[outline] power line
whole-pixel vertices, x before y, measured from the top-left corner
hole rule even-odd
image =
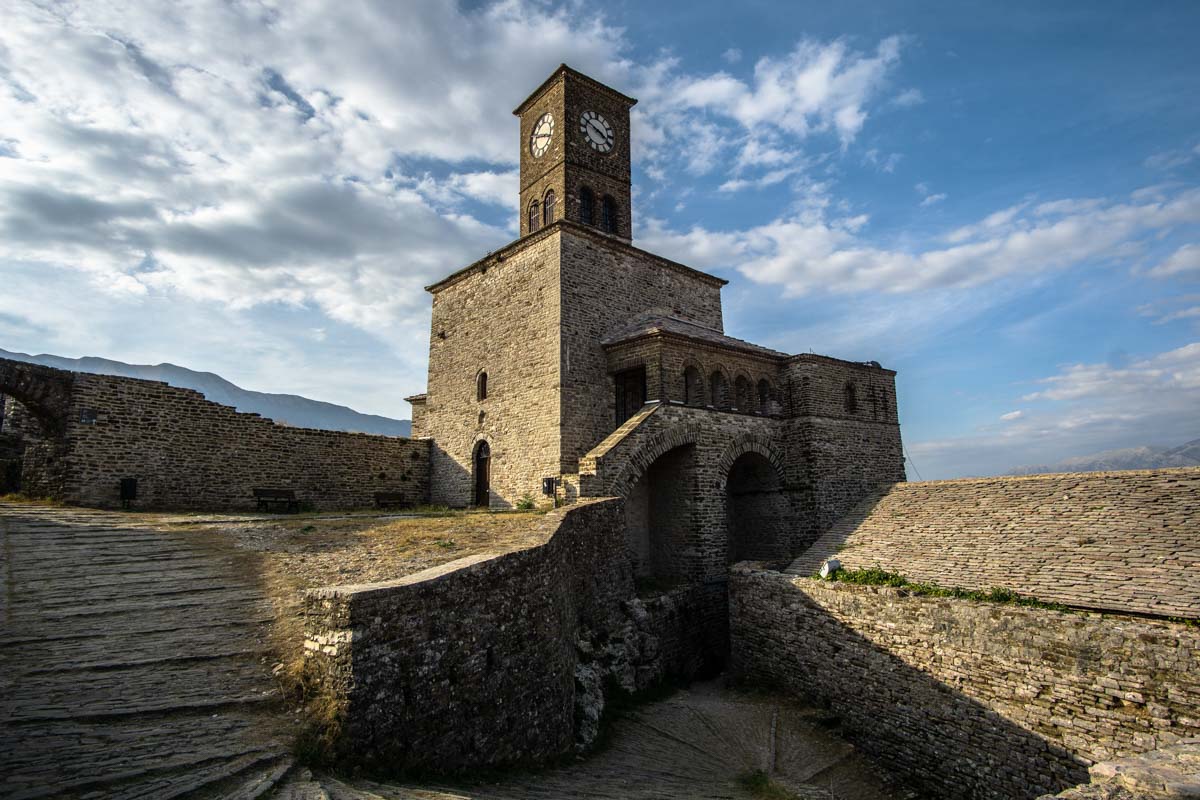
[[[912,467],[914,471],[917,475],[918,480],[923,480],[917,467],[915,463],[912,459],[908,454],[906,449],[902,442],[902,452],[906,460]]]

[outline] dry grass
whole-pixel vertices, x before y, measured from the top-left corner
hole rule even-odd
[[[397,518],[371,514],[330,517],[304,515],[249,520],[237,519],[190,522],[183,527],[207,540],[209,544],[253,553],[260,581],[274,604],[276,620],[270,633],[282,662],[281,682],[294,685],[302,668],[303,621],[302,612],[303,590],[324,586],[369,583],[391,580],[479,553],[504,553],[543,543],[551,531],[545,529],[543,513],[487,512],[445,512],[436,514]],[[174,524],[184,521],[175,516]]]

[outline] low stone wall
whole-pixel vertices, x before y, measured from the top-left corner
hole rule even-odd
[[[473,767],[540,763],[588,744],[595,737],[610,684],[632,692],[670,675],[699,668],[688,633],[695,637],[700,620],[689,615],[714,592],[701,585],[646,602],[634,598],[632,566],[625,549],[623,507],[618,499],[588,501],[549,514],[539,523],[554,530],[546,544],[503,555],[471,557],[391,582],[315,589],[306,596],[306,668],[340,725],[332,754],[341,761],[385,768],[451,771]],[[720,586],[715,610],[725,595]]]
[[[952,798],[1027,798],[1086,782],[1089,763],[1140,753],[1200,734],[1200,630],[1191,625],[1154,620],[905,595],[898,589],[831,583],[761,571],[745,565],[734,568],[730,586],[731,668],[737,679],[782,689],[833,709],[862,747],[937,796]]]
[[[880,567],[913,580],[980,590],[1001,586],[1044,600],[1097,610],[1200,618],[1200,467],[1143,471],[1039,475],[894,484],[870,495],[826,533],[787,570],[793,574],[811,576],[825,559],[835,555],[845,568]]]
[[[63,371],[37,367],[26,382],[48,381],[56,375],[70,376],[59,405],[32,405],[8,416],[4,427],[25,435],[21,490],[95,508],[119,506],[119,480],[126,477],[138,479],[137,508],[190,509],[255,509],[254,488],[292,488],[300,501],[318,510],[370,507],[377,491],[402,495],[411,505],[428,503],[430,479],[430,442],[423,440],[289,427],[209,401],[200,393],[152,381]],[[43,427],[52,426],[55,436],[33,435],[35,420]],[[17,363],[9,372],[30,366]]]

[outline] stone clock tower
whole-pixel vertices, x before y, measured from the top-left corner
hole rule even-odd
[[[629,242],[631,236],[630,108],[637,102],[563,64],[513,112],[520,118],[521,155],[520,168],[521,236],[527,235],[561,218],[590,226]]]

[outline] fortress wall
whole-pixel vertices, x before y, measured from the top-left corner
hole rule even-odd
[[[1200,617],[1200,467],[1146,471],[1062,474],[902,483],[872,493],[832,528],[788,571],[811,576],[825,558],[836,556],[846,568],[879,567],[915,580],[979,590],[1000,586],[1042,599],[1079,607],[1167,616]]]
[[[898,589],[829,583],[743,567],[735,567],[730,586],[732,672],[739,680],[778,688],[830,708],[861,747],[940,798],[1027,798],[1086,782],[1088,763],[1140,753],[1200,734],[1200,629],[1180,623],[941,598],[904,596]]]
[[[313,590],[306,595],[306,665],[321,692],[331,701],[341,728],[336,754],[353,763],[386,767],[446,770],[541,762],[572,751],[577,741],[594,738],[607,679],[629,690],[646,687],[671,670],[688,667],[694,654],[685,638],[670,634],[682,610],[703,599],[682,594],[673,601],[634,601],[632,571],[625,549],[622,502],[610,499],[588,501],[548,514],[542,523],[554,532],[545,544],[503,555],[471,557],[391,582]]]
[[[197,392],[157,382],[111,376],[76,374],[66,425],[65,483],[62,498],[70,503],[108,508],[119,504],[118,480],[129,476],[139,479],[137,507],[183,509],[254,508],[253,487],[294,488],[299,499],[321,510],[372,506],[374,492],[399,492],[415,504],[427,502],[429,489],[429,442],[399,438],[288,427],[211,402]]]

